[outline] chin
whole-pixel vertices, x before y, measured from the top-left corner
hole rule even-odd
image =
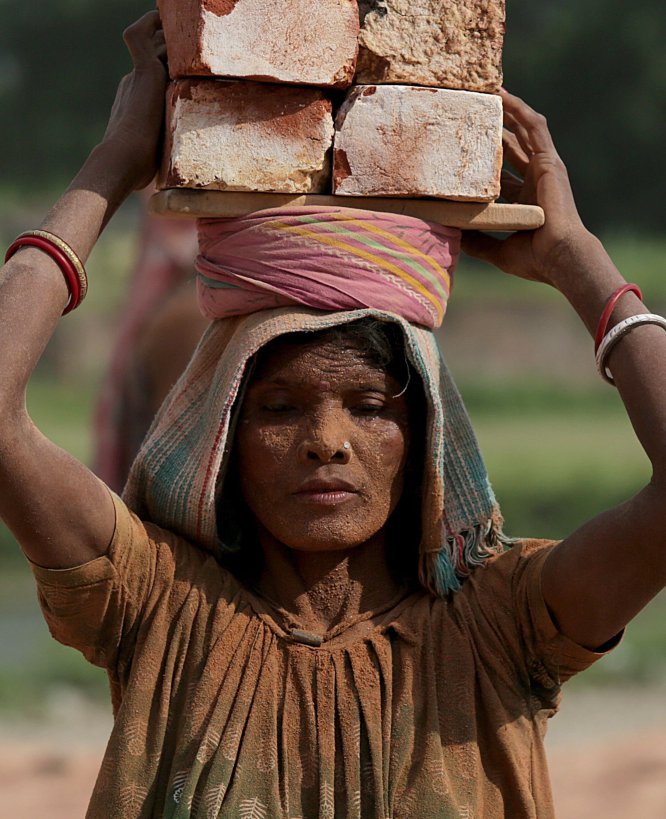
[[[356,548],[366,541],[356,542],[337,541],[331,542],[332,541],[321,542],[317,541],[312,543],[295,542],[288,542],[283,545],[292,550],[307,553],[326,553],[349,550]]]
[[[314,531],[295,532],[293,527],[284,532],[268,532],[269,536],[293,551],[308,553],[324,553],[349,550],[357,548],[378,536],[383,532],[383,525],[376,528],[365,528],[361,531],[351,532],[345,532],[343,527],[336,527],[336,531],[331,531],[329,527],[322,527],[325,531]]]

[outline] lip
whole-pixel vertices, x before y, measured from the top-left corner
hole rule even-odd
[[[356,494],[357,490],[354,485],[341,479],[333,479],[318,478],[314,479],[310,479],[301,484],[294,494],[300,494],[336,492],[340,492]]]
[[[359,493],[354,485],[342,480],[311,479],[303,483],[294,494],[297,498],[306,502],[324,506],[332,506],[347,502],[355,497]]]

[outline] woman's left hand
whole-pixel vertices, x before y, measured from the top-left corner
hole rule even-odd
[[[536,231],[515,233],[503,241],[477,232],[463,232],[463,250],[470,255],[491,263],[505,272],[522,278],[544,282],[560,289],[571,267],[572,257],[586,253],[589,246],[595,239],[584,227],[576,207],[566,168],[556,150],[545,119],[519,98],[503,90],[505,132],[503,140],[506,159],[523,178],[519,178],[506,171],[502,175],[502,196],[511,203],[536,204],[542,207],[545,213],[545,225]]]
[[[615,347],[608,363],[635,430],[653,468],[652,480],[643,490],[619,506],[605,511],[583,525],[553,549],[543,569],[542,588],[545,602],[563,634],[589,648],[599,647],[615,636],[656,593],[666,586],[666,435],[666,374],[666,335],[661,327],[647,325],[636,328]],[[585,229],[576,208],[566,169],[557,153],[544,118],[516,97],[503,91],[506,128],[504,142],[507,160],[524,179],[504,174],[503,194],[509,202],[540,205],[545,211],[545,225],[536,231],[515,233],[504,241],[478,233],[463,234],[463,250],[513,275],[550,284],[564,294],[594,337],[599,319],[612,294],[626,283],[598,239]],[[609,326],[632,315],[649,312],[635,293],[626,293],[614,310]]]

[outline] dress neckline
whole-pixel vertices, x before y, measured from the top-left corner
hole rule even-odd
[[[426,594],[424,590],[411,587],[404,587],[392,598],[380,607],[362,612],[336,625],[323,634],[313,632],[304,628],[296,616],[254,589],[243,585],[242,592],[252,610],[270,629],[279,638],[289,643],[317,650],[333,650],[345,648],[368,639],[375,633],[388,628],[403,611],[414,604]]]

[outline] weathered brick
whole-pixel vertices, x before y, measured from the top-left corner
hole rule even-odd
[[[222,80],[193,79],[173,81],[168,92],[165,156],[159,187],[207,188],[214,190],[297,193],[319,193],[328,191],[330,184],[330,153],[333,137],[332,105],[323,92],[316,89]]]
[[[261,81],[322,86],[348,87],[353,80],[358,46],[359,19],[357,0],[209,0],[158,0],[168,51],[171,77],[204,76],[217,76]]]
[[[476,91],[498,92],[502,82],[502,53],[505,25],[505,0],[360,0],[361,21],[360,48],[356,83],[400,83]]]
[[[492,201],[498,197],[502,159],[502,105],[500,96],[442,89],[387,85],[356,87],[350,92],[337,117],[334,151],[334,193],[351,196],[428,196],[466,201]]]

